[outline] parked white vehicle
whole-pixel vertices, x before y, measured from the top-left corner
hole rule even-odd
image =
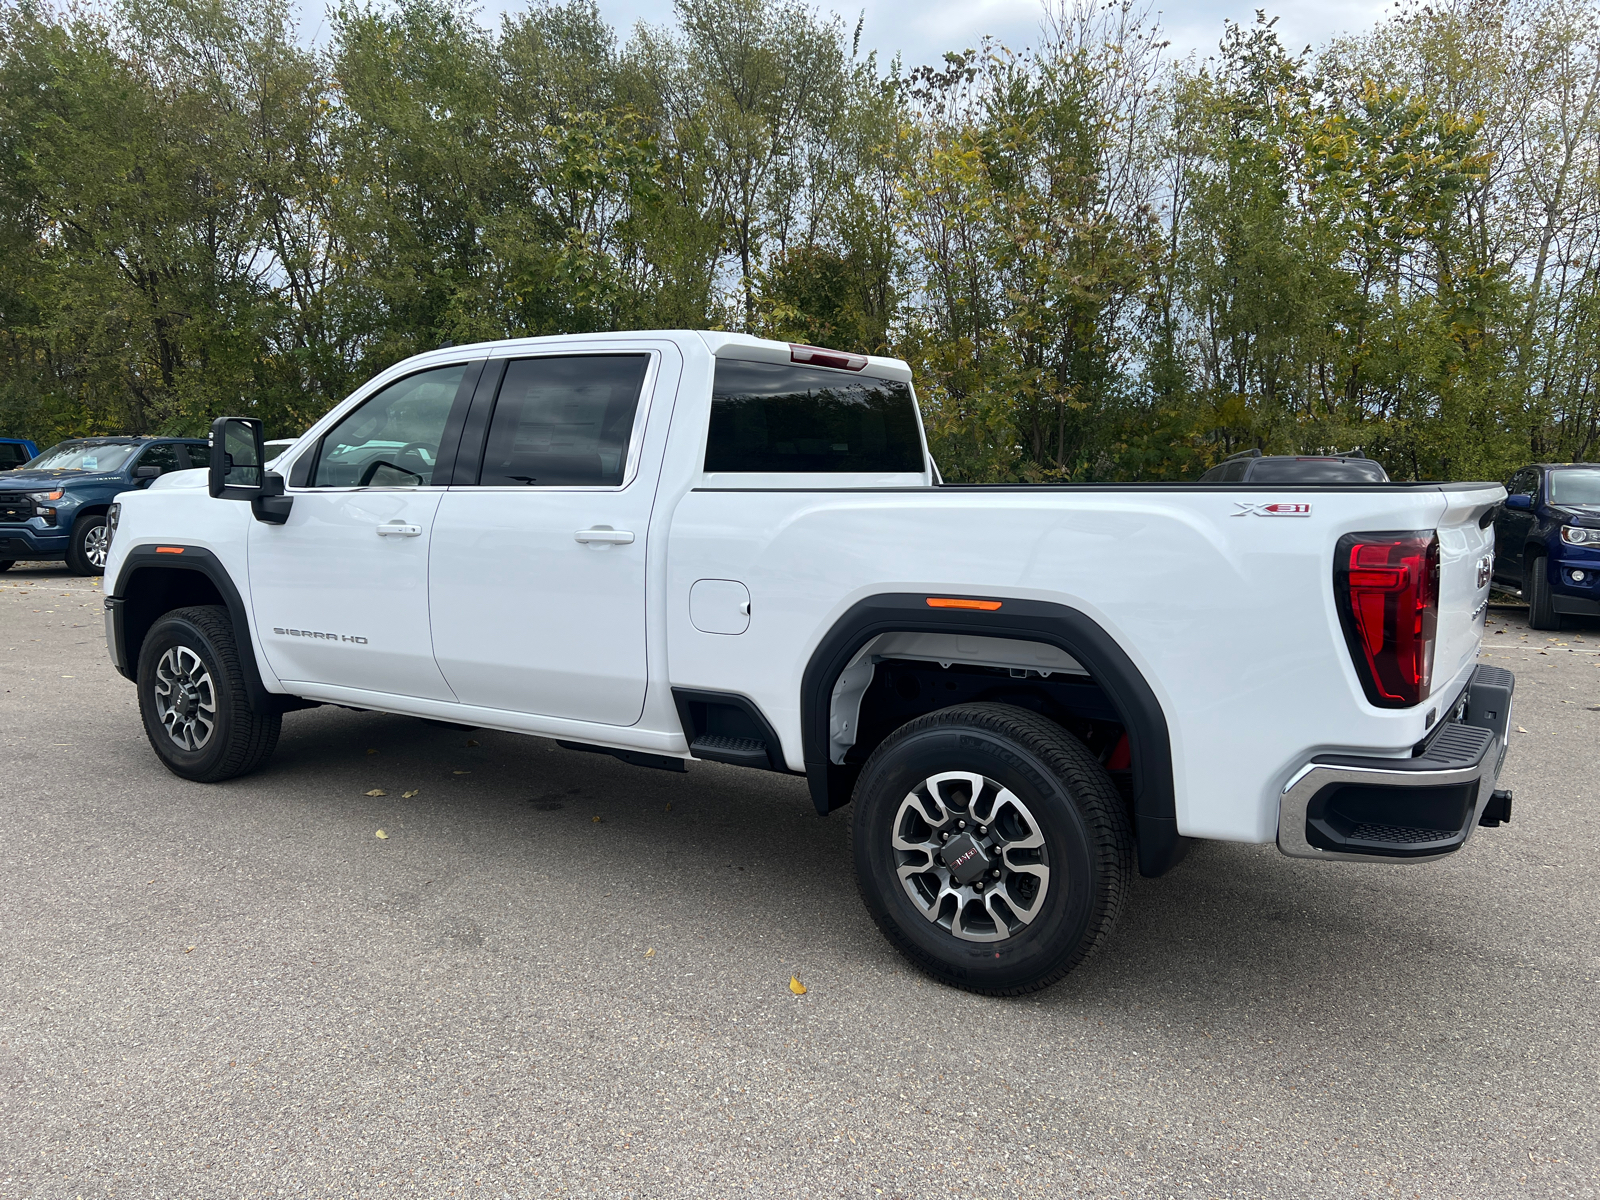
[[[135,683],[151,746],[175,774],[214,782],[257,768],[273,750],[284,710],[325,702],[538,735],[663,769],[701,758],[805,776],[819,814],[853,802],[854,860],[863,897],[885,935],[917,964],[950,984],[990,993],[1021,993],[1057,980],[1107,937],[1134,870],[1161,875],[1195,838],[1266,843],[1303,858],[1414,863],[1458,850],[1477,826],[1509,819],[1509,795],[1495,791],[1514,685],[1508,672],[1475,665],[1488,595],[1498,484],[1103,484],[975,487],[943,485],[928,454],[905,363],[719,333],[661,332],[520,340],[440,350],[395,365],[339,405],[265,469],[259,424],[229,417],[213,429],[212,471],[170,474],[119,504],[106,574],[107,639],[118,670]]]

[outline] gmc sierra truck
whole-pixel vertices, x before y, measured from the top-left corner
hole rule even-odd
[[[266,465],[259,422],[224,417],[213,426],[209,470],[169,473],[112,509],[105,606],[109,652],[136,689],[150,746],[175,775],[213,783],[256,769],[273,750],[285,711],[329,703],[540,736],[662,770],[702,759],[804,777],[819,815],[851,803],[854,866],[863,900],[887,938],[917,965],[950,985],[1012,995],[1053,983],[1105,941],[1135,872],[1162,875],[1196,838],[1276,844],[1294,858],[1394,864],[1439,859],[1510,815],[1510,795],[1496,790],[1513,694],[1510,673],[1476,663],[1489,590],[1499,484],[1352,482],[949,486],[931,460],[905,363],[724,333],[650,332],[507,341],[427,352],[382,372]]]

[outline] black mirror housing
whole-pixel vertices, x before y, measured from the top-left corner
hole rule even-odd
[[[262,422],[251,418],[223,417],[215,420],[211,428],[209,454],[209,492],[212,497],[233,500],[254,500],[264,495],[264,462]]]
[[[158,477],[163,473],[161,467],[153,466],[142,466],[135,468],[132,474],[133,478],[138,479],[153,479]]]

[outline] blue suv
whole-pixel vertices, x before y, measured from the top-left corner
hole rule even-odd
[[[107,550],[106,512],[118,494],[145,486],[165,472],[208,465],[207,442],[203,439],[132,437],[68,439],[14,469],[0,471],[0,570],[9,569],[16,560],[63,561],[79,575],[98,575],[103,571]]]
[[[1539,630],[1559,630],[1565,615],[1600,617],[1600,464],[1575,463],[1571,464],[1535,464],[1517,471],[1506,484],[1508,497],[1495,516],[1494,580],[1498,585],[1523,594],[1529,602],[1529,626]]]

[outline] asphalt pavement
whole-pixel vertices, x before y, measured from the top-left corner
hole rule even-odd
[[[1202,843],[1166,878],[1139,881],[1105,952],[1052,989],[1022,1001],[980,998],[932,984],[896,957],[861,908],[846,851],[846,812],[819,821],[800,781],[706,763],[669,775],[528,738],[329,708],[289,714],[276,755],[259,774],[213,787],[171,777],[146,746],[132,689],[106,661],[98,586],[57,570],[18,568],[0,578],[0,1197],[991,1197],[1594,1197],[1600,1172],[1599,625],[1555,637],[1527,631],[1518,611],[1494,610],[1484,652],[1518,674],[1516,731],[1501,784],[1516,790],[1514,818],[1441,863],[1408,867],[1298,863],[1269,847]]]

